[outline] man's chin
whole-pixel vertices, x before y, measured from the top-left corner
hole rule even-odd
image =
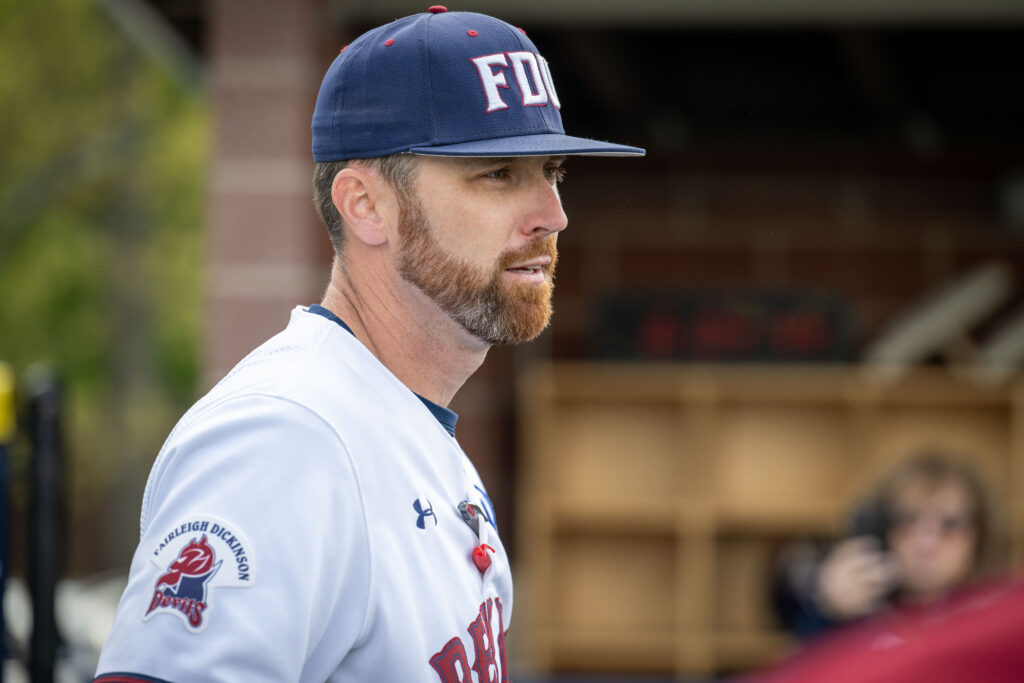
[[[537,338],[548,327],[551,317],[552,309],[549,301],[528,307],[521,307],[517,310],[508,312],[499,323],[492,325],[488,335],[487,342],[496,345],[512,345],[528,342]]]

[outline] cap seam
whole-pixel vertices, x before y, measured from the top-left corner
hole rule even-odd
[[[381,32],[382,26],[365,33],[366,39],[361,41],[354,41],[347,46],[339,56],[343,56],[343,60],[339,65],[339,73],[335,83],[335,108],[332,114],[331,126],[334,131],[341,128],[343,123],[344,97],[344,90],[343,85],[346,81],[346,77],[352,69],[356,68],[360,63],[361,54],[366,50],[371,38],[376,34]],[[344,52],[350,52],[346,56]]]
[[[427,99],[430,105],[428,115],[428,120],[429,128],[427,141],[432,144],[436,139],[437,134],[436,109],[433,94],[432,71],[430,68],[430,43],[427,34],[431,27],[431,19],[436,15],[429,12],[424,22],[424,29],[420,37],[421,43],[421,62],[420,67],[423,74],[425,74],[424,80]]]
[[[550,101],[539,107],[530,107],[528,115],[539,119],[550,132],[564,134],[564,125],[561,121],[561,112],[559,107],[555,107]],[[506,22],[502,22],[498,25],[507,32],[518,45],[520,50],[532,52],[540,56],[538,47],[534,45],[523,30]],[[551,125],[549,120],[550,114],[549,106],[555,111],[560,131],[550,131]],[[543,83],[536,83],[535,86],[541,89],[545,87]],[[473,131],[476,133],[481,131]]]

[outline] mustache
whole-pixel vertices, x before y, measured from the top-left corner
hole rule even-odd
[[[503,270],[514,266],[520,263],[537,258],[547,256],[551,259],[551,268],[553,268],[557,260],[558,256],[556,234],[551,234],[537,239],[518,248],[503,251],[499,259],[499,269]]]

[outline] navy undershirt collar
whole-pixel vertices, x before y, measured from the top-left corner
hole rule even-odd
[[[306,308],[309,312],[323,317],[337,324],[354,336],[354,334],[349,326],[335,314],[331,311],[320,305],[316,304],[312,304]]]
[[[438,421],[441,425],[451,436],[455,437],[455,429],[458,418],[457,414],[449,409],[439,405],[415,393],[417,397]],[[354,336],[354,334],[349,326],[335,314],[329,310],[317,304],[312,304],[306,309],[311,313],[321,316],[335,323]]]

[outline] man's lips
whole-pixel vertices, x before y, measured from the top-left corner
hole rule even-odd
[[[530,260],[504,269],[507,271],[519,273],[531,274],[546,270],[553,260],[548,255]]]

